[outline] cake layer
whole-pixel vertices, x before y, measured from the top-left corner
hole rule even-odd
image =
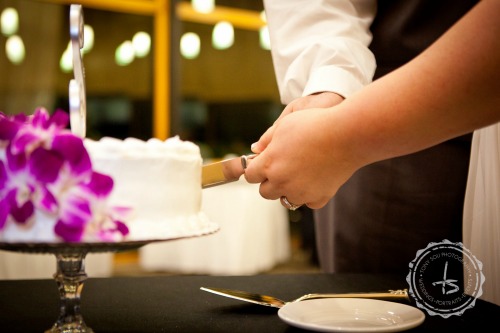
[[[90,155],[94,170],[111,176],[114,181],[114,187],[109,199],[109,205],[114,206],[131,207],[131,212],[126,221],[130,231],[129,239],[162,239],[176,237],[186,234],[193,235],[206,233],[207,229],[213,231],[214,226],[201,210],[201,172],[202,160],[199,147],[191,142],[181,140],[176,136],[163,141],[156,139],[144,141],[133,138],[122,140],[105,137],[98,141],[86,139],[85,146]]]

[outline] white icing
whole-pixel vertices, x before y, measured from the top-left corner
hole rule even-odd
[[[199,147],[191,142],[181,140],[176,136],[163,141],[156,139],[145,141],[133,138],[122,140],[105,137],[98,141],[85,140],[85,145],[91,157],[94,170],[111,176],[114,181],[114,187],[109,200],[110,205],[131,207],[133,211],[127,220],[127,224],[130,230],[130,235],[127,239],[152,239],[177,237],[183,234],[195,234],[213,226],[201,210],[201,172],[202,160]]]

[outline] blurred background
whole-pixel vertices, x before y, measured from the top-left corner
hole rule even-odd
[[[146,140],[152,137],[163,139],[176,135],[199,145],[204,159],[222,158],[228,154],[248,154],[250,145],[271,125],[283,108],[280,102],[274,74],[262,0],[81,0],[85,25],[82,55],[85,74],[87,101],[87,137],[95,139],[105,136],[121,138],[134,137]],[[40,105],[51,111],[59,108],[68,111],[68,85],[73,76],[69,29],[69,10],[72,0],[0,0],[1,27],[0,42],[0,111],[8,114],[31,113]],[[294,268],[316,269],[314,234],[311,211],[304,207],[294,212],[288,212],[292,255],[285,264],[291,264]],[[117,263],[131,264],[123,274],[128,274],[137,262],[136,257],[118,257]]]
[[[106,135],[123,138],[130,136],[145,139],[153,136],[163,138],[178,135],[183,139],[195,141],[201,145],[203,157],[219,157],[229,153],[243,154],[272,122],[281,110],[266,34],[262,0],[252,0],[187,1],[147,0],[83,0],[85,31],[85,45],[82,54],[86,75],[88,136],[96,138]],[[73,79],[69,31],[69,7],[72,1],[58,0],[0,0],[2,23],[0,62],[0,110],[7,113],[30,112],[42,105],[51,111],[56,108],[68,109],[68,82]]]

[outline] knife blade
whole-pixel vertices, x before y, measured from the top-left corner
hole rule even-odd
[[[239,179],[243,174],[245,169],[249,162],[255,155],[244,155],[240,157],[226,159],[218,162],[210,163],[206,164],[202,166],[202,188],[207,188],[220,185],[239,180]]]

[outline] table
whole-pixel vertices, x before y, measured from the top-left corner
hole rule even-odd
[[[114,332],[126,333],[139,332],[259,332],[307,332],[288,325],[278,318],[277,309],[242,302],[201,291],[200,287],[223,287],[270,294],[286,300],[290,300],[309,292],[338,292],[383,291],[390,289],[408,288],[404,277],[376,275],[336,274],[264,274],[252,276],[169,276],[90,278],[86,281],[82,296],[82,311],[85,322],[97,333]],[[58,292],[54,280],[10,280],[0,281],[0,328],[2,332],[17,333],[42,332],[54,323],[58,315]],[[489,327],[496,327],[500,313],[500,307],[483,301],[478,300],[475,307],[465,312],[463,316],[453,316],[447,319],[437,316],[427,316],[422,325],[406,332],[423,332],[490,331]]]
[[[209,219],[220,226],[220,230],[212,235],[196,238],[176,240],[177,241],[151,244],[143,247],[139,250],[139,264],[143,270],[155,272],[170,272],[186,274],[239,275],[251,275],[264,272],[289,259],[291,255],[291,248],[288,211],[280,204],[279,200],[266,200],[259,195],[259,184],[248,184],[243,177],[239,181],[215,187],[204,189],[202,193],[202,211],[206,213]]]

